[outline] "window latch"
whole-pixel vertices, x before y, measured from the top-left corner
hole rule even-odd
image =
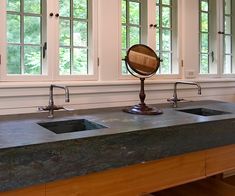
[[[211,55],[212,59],[212,63],[213,63],[215,59],[214,56],[214,52],[212,50]]]
[[[218,34],[220,34],[224,35],[225,33],[221,31],[219,31]]]
[[[45,42],[43,46],[43,58],[45,58],[46,54],[47,46],[47,42]]]

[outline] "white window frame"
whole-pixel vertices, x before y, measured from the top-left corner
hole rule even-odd
[[[91,7],[89,8],[91,11],[89,21],[93,21],[88,24],[91,25],[92,33],[89,39],[90,43],[91,51],[89,62],[89,66],[91,66],[91,75],[69,75],[63,76],[59,74],[59,17],[55,17],[55,14],[59,12],[59,0],[42,0],[47,2],[47,8],[46,12],[47,16],[47,26],[47,30],[46,34],[47,40],[47,49],[46,54],[47,64],[45,65],[47,68],[46,75],[7,75],[7,66],[6,64],[7,60],[6,51],[7,47],[6,24],[6,0],[2,0],[4,1],[0,1],[0,21],[3,28],[0,29],[1,45],[0,43],[1,61],[1,70],[0,81],[72,81],[72,80],[76,81],[97,80],[98,78],[98,4],[97,0],[89,0]],[[53,13],[54,15],[53,17],[49,16],[49,13]]]

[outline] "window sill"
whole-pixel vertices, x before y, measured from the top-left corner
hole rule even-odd
[[[43,87],[47,87],[52,84],[65,85],[73,87],[80,86],[113,86],[134,85],[139,84],[139,79],[135,78],[137,79],[128,80],[108,81],[62,81],[54,82],[56,81],[50,82],[51,81],[39,82],[14,82],[10,81],[8,82],[0,82],[0,88],[32,88]],[[145,83],[147,84],[145,85],[152,84],[172,84],[177,81],[192,81],[200,83],[218,83],[235,82],[235,78],[200,78],[196,79],[156,79],[158,80],[150,79],[146,79]]]

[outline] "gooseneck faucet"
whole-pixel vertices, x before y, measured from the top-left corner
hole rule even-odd
[[[66,109],[62,106],[56,106],[54,103],[54,98],[53,89],[56,88],[64,89],[65,93],[65,102],[69,102],[70,100],[69,95],[69,91],[68,87],[64,86],[52,85],[54,84],[50,85],[49,92],[49,102],[48,106],[41,107],[37,108],[41,111],[49,111],[48,119],[49,118],[53,118],[54,116],[54,110]]]
[[[180,84],[194,85],[197,86],[198,90],[198,94],[201,95],[201,87],[198,83],[194,82],[186,81],[178,81],[174,83],[174,90],[173,97],[169,99],[166,100],[172,103],[174,108],[176,108],[178,106],[178,102],[183,100],[184,99],[179,99],[177,95],[177,85]]]

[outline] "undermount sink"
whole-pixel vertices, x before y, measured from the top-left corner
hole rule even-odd
[[[218,115],[231,114],[228,112],[222,111],[209,109],[207,108],[194,108],[192,109],[187,109],[177,110],[177,111],[193,114],[203,116],[213,116]]]
[[[82,131],[99,129],[106,128],[108,128],[104,126],[91,121],[84,119],[77,119],[79,120],[74,120],[56,121],[53,122],[37,123],[41,126],[57,134],[60,134],[74,132],[78,132]]]

